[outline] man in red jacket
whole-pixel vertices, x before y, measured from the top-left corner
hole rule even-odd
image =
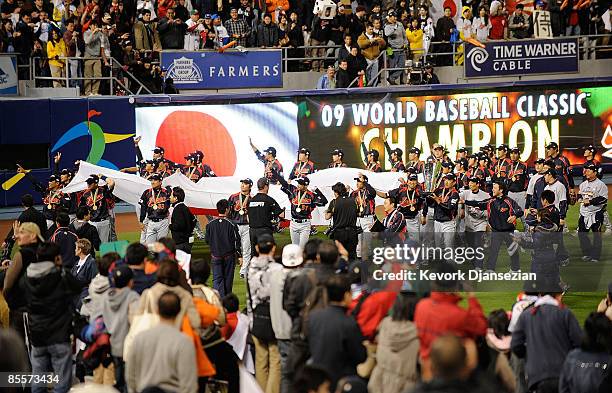
[[[419,355],[422,368],[422,378],[426,381],[431,378],[430,355],[430,346],[437,337],[447,334],[452,334],[462,338],[471,339],[486,335],[487,321],[480,304],[473,292],[467,292],[468,298],[468,305],[467,310],[457,305],[463,299],[457,291],[461,284],[456,280],[431,282],[432,291],[430,297],[422,299],[417,303],[415,311],[415,322],[418,332],[420,344]],[[454,273],[458,270],[452,265],[442,262],[437,262],[438,266],[434,269],[438,273]]]

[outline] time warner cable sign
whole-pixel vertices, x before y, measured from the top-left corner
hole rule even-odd
[[[166,72],[166,76],[173,78],[175,85],[180,89],[208,89],[233,88],[282,87],[282,50],[250,50],[245,52],[235,51],[227,51],[223,53],[213,52],[165,51],[161,53],[161,63]]]
[[[579,71],[579,51],[577,38],[561,38],[559,39],[529,40],[522,40],[487,42],[483,48],[466,43],[464,67],[465,67],[465,77],[481,77],[539,74],[546,73],[566,73]]]

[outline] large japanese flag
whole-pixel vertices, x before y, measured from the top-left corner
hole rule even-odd
[[[435,26],[439,18],[444,17],[444,7],[451,7],[451,16],[455,21],[455,23],[460,16],[461,10],[461,0],[430,0],[431,5],[429,9],[430,16],[432,19]]]
[[[295,161],[299,142],[297,122],[297,105],[289,102],[272,103],[217,105],[197,105],[141,107],[136,109],[136,135],[142,137],[140,146],[145,158],[151,158],[154,146],[162,146],[165,150],[165,157],[175,162],[183,163],[185,155],[201,149],[205,155],[204,162],[209,165],[218,176],[232,176],[257,178],[263,175],[263,164],[258,161],[249,144],[249,136],[260,151],[272,145],[277,151],[277,157],[285,168],[290,169]]]

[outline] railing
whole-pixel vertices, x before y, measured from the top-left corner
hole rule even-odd
[[[69,87],[71,81],[109,81],[110,95],[114,95],[117,86],[121,87],[127,93],[131,95],[146,94],[154,94],[146,86],[131,73],[125,69],[122,64],[112,57],[107,57],[108,67],[111,73],[107,76],[102,75],[90,77],[70,75],[71,62],[78,62],[77,66],[86,61],[103,61],[103,57],[61,57],[57,59],[50,59],[64,61],[64,75],[60,77],[36,75],[36,67],[43,61],[48,61],[49,59],[38,57],[32,57],[29,63],[31,80],[38,81],[48,81],[64,83],[64,87]],[[126,80],[115,76],[114,71],[120,69]],[[131,82],[136,88],[133,92],[128,86],[129,84],[125,81]],[[101,72],[104,73],[103,67]],[[78,83],[75,87],[79,87]]]

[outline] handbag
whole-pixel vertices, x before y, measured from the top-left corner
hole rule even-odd
[[[270,313],[270,304],[266,302],[257,305],[253,311],[253,324],[251,332],[255,337],[262,341],[267,342],[274,341],[276,338],[273,330]]]
[[[134,317],[124,342],[123,359],[128,360],[129,353],[135,337],[140,333],[158,325],[160,321],[159,315],[153,312],[150,305],[150,300],[151,296],[147,290],[145,301],[144,313]]]

